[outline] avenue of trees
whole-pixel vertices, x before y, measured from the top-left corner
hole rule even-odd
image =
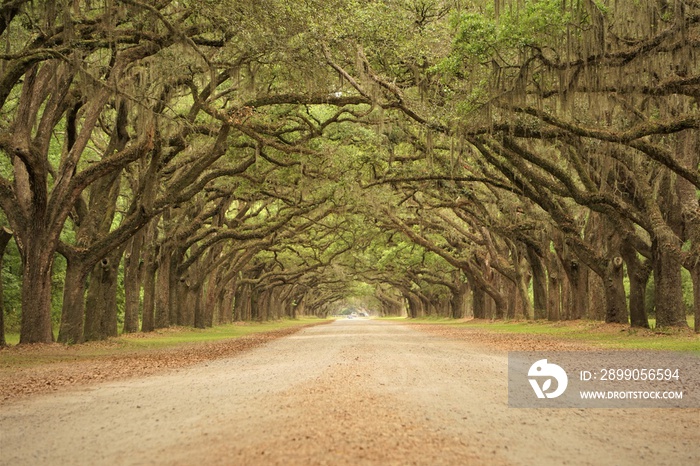
[[[328,314],[348,299],[389,315],[538,319],[596,319],[635,326],[685,327],[688,313],[700,324],[700,111],[700,2],[693,0],[309,0],[304,2],[237,0],[1,0],[0,5],[0,253],[0,346],[7,328],[20,333],[20,343],[52,342],[76,343],[173,325],[207,327],[222,322]]]

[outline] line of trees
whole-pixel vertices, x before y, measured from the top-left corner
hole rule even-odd
[[[219,2],[202,6],[180,2],[10,2],[3,3],[2,104],[3,120],[0,148],[5,156],[0,191],[0,205],[19,254],[21,283],[21,342],[79,342],[117,335],[119,315],[127,332],[170,325],[211,325],[214,320],[265,318],[296,312],[304,293],[293,279],[322,267],[343,249],[341,232],[322,222],[333,212],[330,203],[343,194],[305,174],[305,160],[324,155],[312,146],[325,127],[345,115],[344,111],[303,112],[285,104],[295,85],[308,91],[298,80],[303,66],[281,70],[281,62],[308,61],[303,50],[288,47],[292,29],[287,36],[278,33],[279,22],[268,23],[266,14],[284,14],[283,5],[267,11],[255,2]],[[52,300],[57,256],[62,258],[60,330],[53,335]],[[292,239],[307,236],[325,251],[296,250]],[[322,233],[325,229],[335,236],[331,246]],[[118,313],[117,296],[124,300]]]
[[[700,6],[691,0],[667,2],[531,0],[474,5],[458,0],[407,0],[308,2],[293,7],[281,1],[6,1],[0,7],[0,153],[0,197],[4,226],[0,238],[7,289],[4,314],[20,315],[21,342],[79,342],[171,325],[208,326],[233,319],[263,319],[330,312],[334,303],[372,287],[372,302],[383,312],[500,318],[599,319],[647,328],[650,310],[659,326],[685,326],[689,306],[700,323],[700,242],[697,37]]]
[[[699,222],[698,74],[697,43],[698,3],[691,1],[661,2],[627,2],[497,1],[482,7],[455,2],[412,2],[397,27],[404,35],[366,26],[364,43],[354,43],[352,60],[338,53],[328,60],[361,95],[371,96],[375,104],[410,118],[392,120],[385,128],[385,156],[376,158],[368,186],[394,198],[381,213],[383,223],[442,259],[463,275],[462,281],[445,272],[438,278],[431,276],[433,265],[420,273],[423,286],[402,287],[412,315],[453,303],[454,315],[461,315],[463,285],[468,285],[475,317],[594,318],[648,328],[647,310],[651,303],[658,326],[685,326],[688,307],[700,316]],[[426,297],[424,282],[440,283],[445,299]],[[692,284],[691,303],[684,303],[684,284]],[[443,31],[449,31],[450,43],[442,41]]]

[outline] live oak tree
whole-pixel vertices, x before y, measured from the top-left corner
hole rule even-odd
[[[176,41],[173,34],[163,34],[160,42],[138,39],[133,24],[117,11],[80,9],[79,4],[67,6],[50,2],[50,8],[29,2],[11,2],[6,5],[2,32],[7,51],[3,56],[3,72],[0,104],[5,115],[0,136],[0,147],[9,159],[13,169],[12,177],[0,180],[1,189],[0,202],[12,229],[22,257],[23,267],[22,322],[21,341],[26,343],[52,341],[50,313],[51,271],[62,229],[83,191],[95,182],[118,171],[150,150],[154,141],[149,126],[131,138],[116,138],[99,155],[90,145],[92,135],[100,126],[102,113],[114,104],[115,91],[124,80],[129,80],[129,66],[154,54]],[[58,132],[66,136],[59,139]]]

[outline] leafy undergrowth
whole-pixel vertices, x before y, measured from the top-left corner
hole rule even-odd
[[[260,323],[238,323],[202,330],[186,328],[169,328],[146,334],[132,334],[100,342],[92,342],[79,345],[67,346],[59,344],[31,345],[20,345],[0,350],[0,403],[29,395],[51,392],[68,386],[98,382],[136,376],[149,375],[206,361],[230,356],[260,346],[269,341],[292,334],[306,327],[331,322],[314,318]]]
[[[655,330],[639,329],[620,324],[607,324],[596,321],[562,321],[558,322],[538,321],[522,321],[498,322],[477,319],[463,320],[427,318],[423,319],[410,319],[408,322],[433,333],[489,345],[509,351],[610,349],[661,350],[692,352],[700,355],[700,335],[694,333],[689,329],[671,329]]]

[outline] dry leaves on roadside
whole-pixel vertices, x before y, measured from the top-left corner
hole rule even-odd
[[[230,356],[255,348],[275,339],[290,335],[308,326],[297,326],[283,329],[249,335],[234,339],[191,345],[163,350],[155,350],[136,352],[126,355],[97,357],[93,359],[70,362],[48,363],[26,368],[0,371],[0,404],[15,399],[32,395],[51,392],[67,387],[113,380],[130,377],[150,375],[163,371],[187,366],[211,360]],[[46,347],[24,347],[20,345],[3,351],[24,352],[34,352],[38,357],[50,346],[55,350],[57,345],[41,345]]]
[[[500,333],[473,327],[453,327],[436,324],[422,324],[412,324],[412,328],[445,338],[457,339],[502,351],[582,351],[594,349],[592,345],[577,341],[561,339],[555,336],[538,334]]]

